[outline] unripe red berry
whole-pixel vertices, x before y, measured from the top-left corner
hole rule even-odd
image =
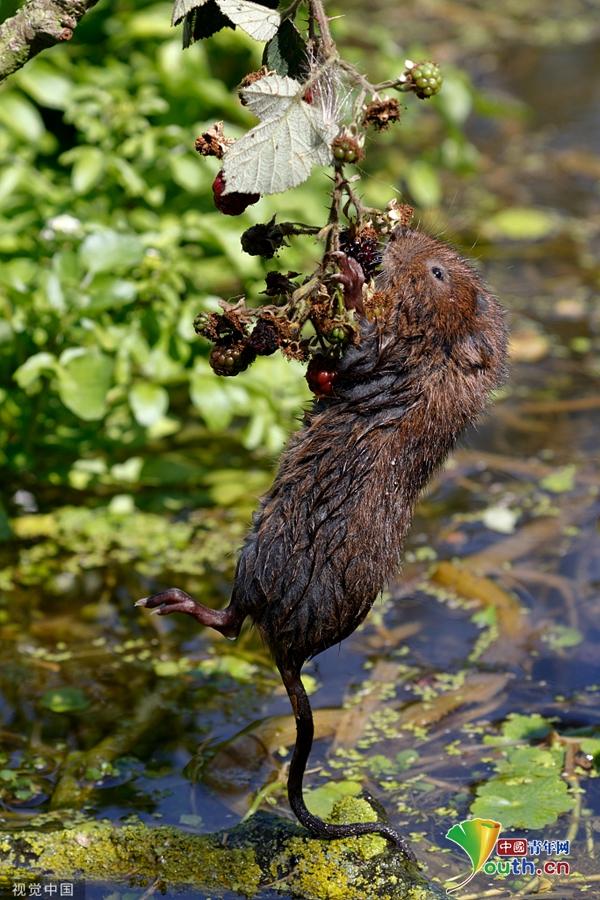
[[[334,390],[335,380],[337,376],[334,366],[333,360],[321,355],[316,355],[311,360],[308,366],[306,374],[306,379],[310,389],[318,397],[324,397],[331,396]]]
[[[225,215],[239,215],[244,212],[247,207],[257,202],[260,198],[260,194],[253,194],[237,192],[224,193],[226,186],[224,175],[222,169],[215,178],[212,187],[215,207]]]

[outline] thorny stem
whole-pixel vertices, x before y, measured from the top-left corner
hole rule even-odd
[[[309,7],[311,15],[318,24],[320,33],[320,41],[323,50],[323,54],[327,57],[330,55],[331,51],[335,49],[335,45],[330,32],[329,21],[323,6],[322,0],[309,0]]]

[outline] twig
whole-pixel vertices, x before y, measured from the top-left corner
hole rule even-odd
[[[320,35],[320,41],[324,56],[329,56],[331,52],[335,47],[331,34],[329,26],[329,21],[327,17],[321,0],[309,0],[309,4],[311,12],[319,27]]]
[[[81,19],[99,0],[29,0],[14,16],[6,20],[0,27],[0,82],[23,66],[43,49],[71,39],[73,32]]]

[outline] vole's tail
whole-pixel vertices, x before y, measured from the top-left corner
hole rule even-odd
[[[392,842],[407,858],[414,860],[414,855],[400,835],[390,827],[380,822],[347,824],[338,824],[326,823],[310,812],[304,802],[302,788],[303,778],[313,741],[314,727],[311,706],[300,676],[300,672],[287,670],[280,666],[280,673],[290,699],[296,721],[297,735],[288,778],[288,794],[290,805],[301,824],[310,831],[314,837],[332,839],[375,833],[380,834]]]

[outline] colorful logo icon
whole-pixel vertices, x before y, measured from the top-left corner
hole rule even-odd
[[[500,823],[491,819],[473,818],[463,821],[453,826],[447,831],[446,838],[458,845],[467,855],[471,861],[472,871],[466,878],[457,885],[446,889],[449,894],[462,888],[482,869],[495,847],[498,836],[502,828]],[[453,881],[463,876],[458,875],[448,881]]]

